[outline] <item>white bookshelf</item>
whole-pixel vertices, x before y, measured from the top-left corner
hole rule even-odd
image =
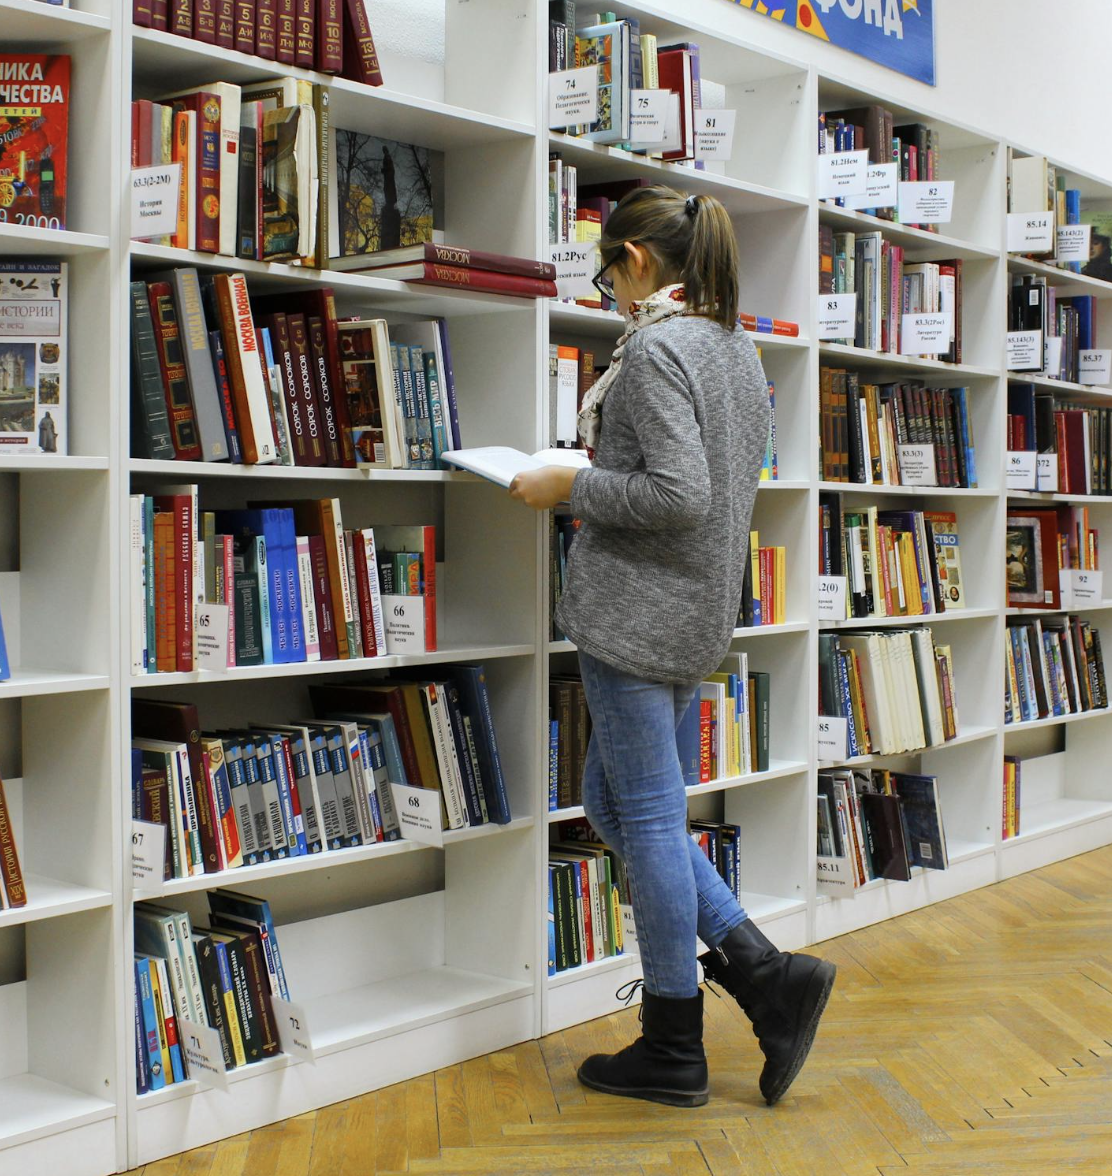
[[[409,286],[381,278],[227,259],[128,241],[126,199],[130,100],[221,78],[248,83],[283,72],[323,82],[322,76],[130,25],[118,0],[74,0],[63,10],[32,0],[0,0],[4,41],[74,56],[68,231],[0,227],[0,255],[64,257],[70,264],[70,455],[0,461],[0,600],[14,673],[0,688],[0,757],[31,897],[28,907],[0,914],[0,1170],[35,1176],[103,1176],[327,1104],[612,1011],[618,985],[641,974],[635,953],[546,976],[546,848],[551,826],[583,809],[547,810],[547,684],[550,670],[574,666],[574,645],[549,640],[547,524],[484,482],[464,473],[286,469],[144,461],[129,457],[127,281],[171,264],[242,271],[256,292],[332,286],[341,314],[370,312],[396,322],[441,315],[449,320],[464,437],[533,451],[547,443],[549,341],[592,349],[601,363],[624,328],[618,315],[562,303]],[[385,88],[330,79],[332,123],[445,151],[448,240],[503,253],[544,255],[548,156],[554,150],[579,169],[580,183],[644,176],[722,200],[739,233],[742,310],[799,323],[797,338],[752,333],[776,387],[780,480],[760,485],[753,521],[763,543],[788,547],[787,623],[734,631],[733,645],[772,676],[771,768],[691,788],[690,812],[741,825],[744,905],[781,947],[798,948],[1112,841],[1112,789],[1102,771],[1112,730],[1108,712],[1004,726],[1001,708],[1005,627],[1004,540],[1005,303],[1009,274],[1043,274],[1067,295],[1093,293],[1112,311],[1112,285],[1005,254],[1004,139],[894,102],[800,62],[752,48],[727,4],[718,28],[685,24],[663,0],[632,0],[615,8],[664,40],[698,40],[704,77],[725,87],[725,106],[739,110],[733,160],[698,171],[579,141],[544,127],[548,24],[540,4],[509,21],[501,0],[444,3],[445,64],[384,52]],[[130,878],[128,760],[132,695],[192,700],[209,726],[307,713],[306,684],[457,660],[485,662],[514,821],[446,834],[444,850],[393,842],[135,889]],[[205,509],[239,505],[265,485],[289,479],[291,496],[339,496],[347,525],[432,520],[445,538],[438,655],[136,677],[130,673],[126,560],[127,494],[197,480]],[[895,619],[819,624],[815,566],[819,493],[832,490],[890,506],[924,504],[958,512],[969,607],[922,619],[954,648],[961,722],[957,740],[907,756],[858,759],[939,776],[951,868],[868,885],[850,899],[819,898],[814,883],[817,632],[898,625]],[[226,1094],[189,1082],[137,1098],[132,1045],[132,904],[149,898],[180,905],[203,923],[207,889],[235,885],[271,900],[293,997],[307,1011],[317,1062],[307,1066],[284,1055],[232,1072]],[[818,476],[818,372],[824,363],[887,377],[969,388],[980,488],[933,490],[821,482]],[[816,342],[818,225],[856,232],[878,230],[915,260],[962,257],[966,287],[962,366]],[[954,222],[937,235],[819,203],[814,180],[816,111],[873,101],[941,131],[943,177],[957,181]],[[1020,837],[1000,837],[1003,754],[1066,756],[1058,782],[1027,798]],[[1112,200],[1112,181],[1065,169],[1090,206]],[[1112,500],[1041,494],[1036,500],[1089,503],[1099,528],[1112,528]],[[1022,377],[1084,403],[1110,391]],[[1100,623],[1112,600],[1088,612]]]

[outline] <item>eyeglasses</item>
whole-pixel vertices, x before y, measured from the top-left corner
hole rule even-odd
[[[619,251],[609,261],[605,263],[592,280],[593,284],[602,295],[611,300],[616,300],[612,278],[603,277],[608,270],[618,262],[623,257],[623,251]]]

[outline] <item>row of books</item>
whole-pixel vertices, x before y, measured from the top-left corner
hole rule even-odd
[[[818,773],[818,843],[817,872],[819,893],[849,898],[859,887],[877,879],[909,881],[912,867],[945,870],[949,864],[937,777],[876,768],[823,770]]]
[[[1009,724],[1106,708],[1109,704],[1099,631],[1087,620],[1075,615],[1034,618],[1009,618],[1005,648],[1005,723]]]
[[[1054,484],[1049,489],[1076,495],[1112,495],[1112,409],[1099,406],[1086,406],[1058,400],[1053,392],[1029,384],[1013,382],[1008,387],[1007,448],[1011,452],[1028,452],[1055,456],[1050,465]]]
[[[549,847],[548,868],[548,974],[552,975],[588,963],[623,954],[622,907],[630,903],[629,881],[624,862],[618,855],[600,842],[588,824],[582,821],[561,822]]]
[[[1049,378],[1078,382],[1079,373],[1079,357],[1081,352],[1097,346],[1096,329],[1097,300],[1092,294],[1061,298],[1057,294],[1057,288],[1044,277],[1026,274],[1013,275],[1008,296],[1008,331],[1042,331],[1043,349],[1032,357],[1030,365],[1017,363],[1011,370],[1038,371]]]
[[[338,320],[332,289],[315,289],[251,299],[244,274],[204,274],[183,266],[131,282],[131,363],[133,456],[155,459],[226,461],[233,463],[431,469],[441,467],[440,454],[460,445],[458,413],[446,323],[436,320],[388,327],[384,319]]]
[[[704,820],[694,819],[689,821],[689,828],[692,839],[714,867],[740,904],[742,900],[741,867],[741,827],[734,824]]]
[[[857,372],[824,366],[820,368],[820,475],[822,480],[882,485],[912,484],[968,488],[977,486],[975,440],[966,387],[932,388],[913,382],[878,384],[863,383]],[[918,448],[908,452],[907,447],[931,446],[926,455]]]
[[[962,363],[962,259],[938,262],[904,263],[902,247],[888,242],[879,231],[861,233],[837,232],[829,225],[819,224],[819,294],[856,293],[854,337],[835,341],[861,348],[893,354],[910,353],[903,340],[903,316],[910,314],[950,314],[949,347],[933,358],[952,363]]]
[[[894,125],[894,115],[887,108],[874,104],[864,107],[820,112],[818,116],[818,153],[823,154],[862,150],[869,150],[868,162],[876,165],[894,162],[898,165],[897,176],[900,181],[926,181],[940,178],[940,141],[937,129],[918,123]],[[874,207],[860,210],[883,219],[898,221],[897,207]],[[936,224],[913,224],[908,226],[938,232]],[[844,205],[844,198],[835,198],[834,203]]]
[[[17,849],[11,811],[8,804],[2,780],[0,780],[0,910],[22,907],[27,904],[27,891]]]
[[[956,738],[959,725],[953,656],[949,645],[936,645],[932,631],[926,627],[845,633],[819,632],[820,715],[847,719],[847,758],[870,754],[896,754],[939,744]]]
[[[1066,188],[1066,177],[1042,155],[1025,156],[1016,154],[1013,148],[1008,147],[1006,160],[1007,174],[1007,205],[1009,213],[1052,213],[1050,243],[1046,250],[1026,255],[1064,269],[1107,281],[1112,279],[1112,215],[1103,210],[1082,210],[1080,189]],[[1090,240],[1090,259],[1086,262],[1059,262],[1057,255],[1057,227],[1084,223],[1092,225]]]
[[[846,611],[849,617],[881,617],[930,615],[965,607],[957,513],[940,511],[883,511],[874,506],[847,509],[840,493],[820,493],[819,572],[821,576],[846,576]]]
[[[209,927],[194,926],[187,912],[147,903],[135,905],[134,1014],[137,1094],[146,1094],[190,1079],[189,1066],[182,1042],[186,1022],[214,1029],[219,1037],[224,1068],[230,1070],[262,1061],[281,1052],[273,1003],[274,999],[290,1000],[274,922],[267,901],[228,890],[208,891]]]
[[[271,61],[344,77],[373,86],[382,85],[383,80],[364,0],[132,0],[132,21],[136,26],[147,27]]]
[[[248,509],[199,512],[196,485],[173,487],[165,494],[130,496],[132,673],[187,672],[199,668],[195,608],[205,604],[228,606],[227,667],[371,658],[391,653],[434,652],[437,646],[436,607],[436,534],[434,526],[345,529],[337,498],[248,505]]]
[[[1021,830],[1021,757],[1004,755],[1002,808],[1002,839],[1006,840],[1018,836]]]
[[[549,347],[549,438],[553,448],[582,448],[582,443],[577,431],[577,414],[584,395],[600,374],[596,367],[594,350],[553,343]]]
[[[1008,508],[1006,522],[1006,581],[1009,606],[1056,611],[1062,607],[1062,589],[1066,574],[1072,571],[1099,570],[1099,534],[1092,526],[1088,506],[1027,506],[1013,505]]]
[[[787,587],[786,548],[782,546],[759,546],[759,531],[750,531],[748,556],[743,582],[741,606],[737,622],[739,627],[750,627],[786,623],[786,593]]]

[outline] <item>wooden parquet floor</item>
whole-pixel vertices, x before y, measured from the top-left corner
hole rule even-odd
[[[838,963],[839,976],[809,1062],[782,1103],[767,1109],[758,1094],[759,1052],[748,1025],[733,1002],[706,997],[712,1100],[704,1109],[682,1111],[594,1094],[576,1084],[575,1067],[584,1054],[623,1046],[637,1030],[636,1012],[628,1011],[145,1167],[141,1176],[367,1176],[392,1173],[509,1176],[828,1176],[1030,1176],[1112,1174],[1112,846],[823,944],[812,950]]]

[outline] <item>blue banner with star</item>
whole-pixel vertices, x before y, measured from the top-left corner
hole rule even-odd
[[[743,7],[930,85],[935,85],[933,9],[935,0],[733,0]]]

